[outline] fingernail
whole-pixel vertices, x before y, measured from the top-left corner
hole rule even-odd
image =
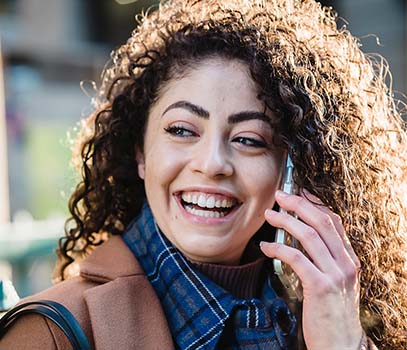
[[[281,198],[285,198],[289,195],[288,194],[280,190],[279,189],[276,193],[277,196]]]
[[[260,247],[264,246],[268,244],[269,244],[269,242],[263,241],[262,240],[259,244]]]
[[[270,209],[266,209],[265,211],[265,215],[268,216],[272,216],[276,214],[276,212],[274,210]]]

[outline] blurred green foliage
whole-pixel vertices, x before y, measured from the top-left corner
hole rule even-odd
[[[75,178],[73,169],[69,166],[70,162],[71,153],[67,139],[67,132],[71,126],[56,118],[55,121],[35,121],[27,125],[27,136],[26,140],[27,144],[27,166],[29,181],[30,200],[28,209],[36,220],[45,219],[53,214],[59,214],[68,215],[68,209],[67,205],[68,199],[75,185]]]

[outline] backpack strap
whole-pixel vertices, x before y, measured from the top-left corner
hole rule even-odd
[[[46,300],[38,300],[40,301],[27,302],[19,305],[13,308],[0,318],[0,340],[15,322],[16,322],[18,318],[26,314],[35,313],[39,314],[51,320],[61,329],[68,339],[73,347],[73,350],[91,350],[89,342],[79,323],[70,311],[63,305],[54,301]]]

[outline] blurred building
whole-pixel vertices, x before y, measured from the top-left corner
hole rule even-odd
[[[54,253],[58,238],[63,235],[64,220],[68,216],[67,201],[76,183],[76,177],[69,165],[70,149],[67,133],[75,135],[78,121],[90,111],[90,98],[93,92],[92,81],[97,83],[101,72],[109,57],[111,49],[125,41],[135,24],[134,16],[142,6],[149,6],[145,0],[136,4],[120,5],[117,1],[47,0],[0,0],[0,37],[4,62],[6,116],[7,128],[8,175],[10,216],[11,223],[0,225],[0,278],[12,277],[20,295],[24,296],[48,287],[51,283],[50,275],[55,261]]]
[[[67,132],[74,134],[77,121],[89,111],[93,80],[97,83],[103,66],[109,58],[110,50],[126,40],[135,24],[134,15],[157,1],[140,0],[126,4],[127,0],[0,0],[0,35],[5,66],[6,108],[8,148],[8,169],[11,224],[0,226],[0,273],[0,277],[12,274],[18,292],[24,296],[45,288],[50,285],[50,275],[53,265],[57,237],[63,235],[63,222],[67,215],[67,201],[75,183],[75,175],[69,167],[70,152]],[[336,9],[340,16],[339,25],[347,25],[354,34],[361,37],[362,50],[380,53],[388,59],[393,75],[393,89],[406,94],[406,2],[402,0],[340,0],[320,2]],[[84,82],[84,92],[80,87],[80,81]]]
[[[352,34],[360,38],[362,46],[362,50],[367,53],[378,53],[387,59],[392,73],[393,81],[393,88],[396,94],[406,94],[407,90],[407,64],[406,60],[407,46],[407,25],[406,21],[407,13],[407,0],[337,0],[335,1],[320,1],[335,8],[341,18],[338,23],[346,23]]]

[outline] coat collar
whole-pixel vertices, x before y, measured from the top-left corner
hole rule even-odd
[[[141,267],[128,247],[120,236],[112,236],[109,240],[96,248],[95,249],[90,256],[80,263],[80,275],[88,280],[100,283],[104,283],[115,280],[116,278],[137,275],[143,275],[144,273]]]

